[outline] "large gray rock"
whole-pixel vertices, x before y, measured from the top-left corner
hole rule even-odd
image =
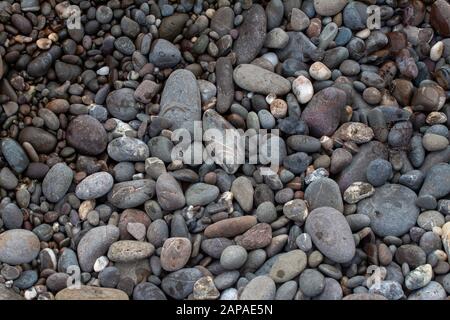
[[[4,232],[0,234],[0,262],[6,263],[10,265],[17,265],[30,262],[38,256],[40,249],[40,242],[37,236],[32,232],[27,230],[21,229],[12,229]]]
[[[197,82],[193,73],[187,70],[179,69],[171,73],[165,84],[161,97],[159,117],[160,116],[170,121],[172,131],[181,128],[187,129],[192,133],[193,131],[194,121],[201,121],[201,100],[200,93]]]
[[[75,189],[75,193],[78,198],[84,200],[89,199],[93,199],[98,198],[108,193],[111,189],[113,185],[114,181],[113,177],[109,173],[105,172],[99,172],[88,176],[79,183]]]
[[[109,156],[114,160],[118,162],[129,161],[145,161],[145,159],[149,157],[149,149],[147,145],[142,141],[136,138],[126,136],[122,136],[113,140],[108,144],[107,151]]]
[[[387,184],[376,189],[374,195],[368,199],[364,199],[358,203],[358,213],[366,215],[370,217],[372,230],[379,236],[400,236],[409,231],[409,229],[415,225],[419,214],[419,208],[414,204],[417,197],[414,191],[402,185],[396,184]]]
[[[43,181],[42,186],[42,191],[47,200],[51,202],[57,202],[64,197],[68,190],[72,182],[73,176],[73,170],[64,163],[57,163],[48,171]]]
[[[164,39],[158,39],[153,43],[149,58],[149,62],[160,68],[169,68],[173,67],[180,62],[181,58],[181,54],[178,48],[170,42]]]
[[[108,201],[115,206],[122,209],[133,208],[139,206],[148,200],[152,198],[155,192],[155,182],[150,179],[143,179],[137,180],[123,182],[115,184],[112,189],[108,194]]]
[[[262,47],[265,40],[267,25],[267,21],[264,9],[260,4],[254,4],[244,15],[244,20],[239,29],[239,37],[234,43],[234,51],[236,54],[237,64],[249,63],[255,58],[256,58]]]
[[[248,91],[257,93],[266,94],[273,93],[277,95],[286,95],[291,89],[291,85],[288,80],[277,74],[252,64],[241,64],[234,69],[233,78],[236,84],[240,87]]]
[[[320,207],[331,207],[343,213],[344,207],[342,197],[340,192],[339,187],[335,181],[329,178],[322,178],[313,182],[306,188],[304,197],[307,202],[309,206],[309,210],[313,210]]]
[[[355,244],[352,233],[347,221],[342,213],[331,207],[322,207],[314,210],[309,214],[305,224],[305,230],[311,237],[314,244],[325,256],[334,261],[340,263],[345,263],[350,261],[355,254]]]
[[[116,242],[119,238],[119,230],[116,226],[110,225],[93,228],[90,230],[83,236],[78,244],[77,249],[78,258],[80,266],[82,271],[87,272],[92,272],[95,261],[101,256],[105,255],[112,243]]]

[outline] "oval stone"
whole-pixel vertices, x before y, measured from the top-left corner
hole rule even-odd
[[[70,122],[66,132],[66,141],[79,152],[88,155],[97,155],[103,152],[106,148],[108,142],[106,131],[101,123],[93,117],[88,115],[79,115]]]
[[[30,262],[38,256],[40,249],[40,242],[37,236],[32,232],[27,230],[21,229],[12,229],[4,232],[0,234],[0,262],[6,263],[10,265],[17,265]]]

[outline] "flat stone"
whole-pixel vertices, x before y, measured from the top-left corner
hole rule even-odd
[[[66,288],[58,292],[55,297],[56,300],[129,300],[128,295],[124,292],[120,290],[112,288],[106,288],[82,285],[80,289],[72,288]]]
[[[57,163],[48,171],[43,181],[42,186],[42,191],[47,200],[51,202],[57,202],[64,197],[68,190],[72,182],[73,176],[73,170],[64,163]]]
[[[240,64],[233,70],[233,78],[235,83],[240,87],[248,91],[257,93],[266,94],[272,93],[279,96],[287,94],[291,89],[291,85],[288,80],[277,74],[252,64]]]
[[[130,262],[139,260],[144,259],[150,257],[153,253],[155,249],[151,243],[139,241],[127,240],[123,240],[112,243],[109,248],[107,256],[111,261],[120,262]]]
[[[219,221],[210,225],[205,229],[204,233],[205,237],[209,238],[226,237],[233,237],[243,233],[249,229],[253,226],[257,224],[257,219],[253,216],[241,216],[243,217],[230,218]]]
[[[138,206],[142,204],[146,201],[153,197],[155,190],[155,182],[150,179],[142,179],[140,180],[136,180],[123,182],[115,184],[112,189],[108,194],[108,201],[115,206],[122,209],[133,208]]]
[[[175,271],[180,269],[184,267],[188,261],[191,255],[192,248],[192,244],[190,240],[186,238],[176,237],[166,239],[162,248],[160,257],[161,259],[161,266],[164,270],[169,271]]]
[[[78,198],[84,200],[89,199],[93,199],[101,197],[109,192],[113,186],[114,180],[110,173],[104,172],[99,172],[88,176],[79,183],[75,189],[75,193]]]
[[[303,251],[299,250],[293,250],[286,253],[279,254],[270,270],[270,277],[277,283],[283,283],[288,281],[294,278],[300,274],[305,268],[307,264],[307,256]]]
[[[12,229],[4,232],[0,234],[0,261],[7,264],[12,265],[17,265],[30,262],[38,256],[40,249],[40,242],[37,236],[32,232],[27,230],[21,229]]]

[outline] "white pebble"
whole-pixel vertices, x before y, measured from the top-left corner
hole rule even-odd
[[[95,262],[93,267],[95,272],[99,272],[103,270],[107,267],[109,263],[109,259],[105,256],[100,256]]]
[[[34,287],[32,287],[30,288],[26,290],[25,289],[24,296],[26,300],[31,300],[37,297],[37,293]]]
[[[331,76],[331,72],[327,66],[320,62],[316,62],[311,65],[311,66],[309,70],[311,77],[315,79],[320,81],[329,79]]]
[[[438,61],[441,57],[444,49],[444,43],[441,41],[439,41],[435,44],[434,44],[430,50],[430,59],[434,61]]]
[[[369,37],[371,32],[370,29],[366,28],[367,29],[364,29],[356,33],[355,36],[362,39],[367,39]]]
[[[302,75],[293,80],[292,87],[293,92],[297,99],[301,104],[305,104],[311,100],[314,94],[314,89],[312,84],[310,80],[304,76]]]
[[[109,67],[107,66],[105,66],[97,70],[97,74],[101,76],[105,76],[109,74]]]
[[[268,61],[275,67],[279,62],[278,57],[275,53],[271,52],[265,53],[267,54],[262,55],[262,59],[263,58]]]

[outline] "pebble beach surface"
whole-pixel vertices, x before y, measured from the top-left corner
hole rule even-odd
[[[450,293],[450,102],[450,2],[443,0],[260,0],[128,0],[91,1],[1,0],[0,7],[0,300],[19,299],[36,300],[170,300],[448,300]],[[193,163],[173,155],[184,141],[175,137],[179,129],[193,134],[197,123],[203,130],[212,129],[237,136],[251,128],[254,133],[279,130],[268,137],[278,145],[279,166],[268,174],[264,163],[223,163],[216,160]],[[189,148],[221,146],[216,138],[188,143]],[[248,144],[240,152],[250,153]]]

